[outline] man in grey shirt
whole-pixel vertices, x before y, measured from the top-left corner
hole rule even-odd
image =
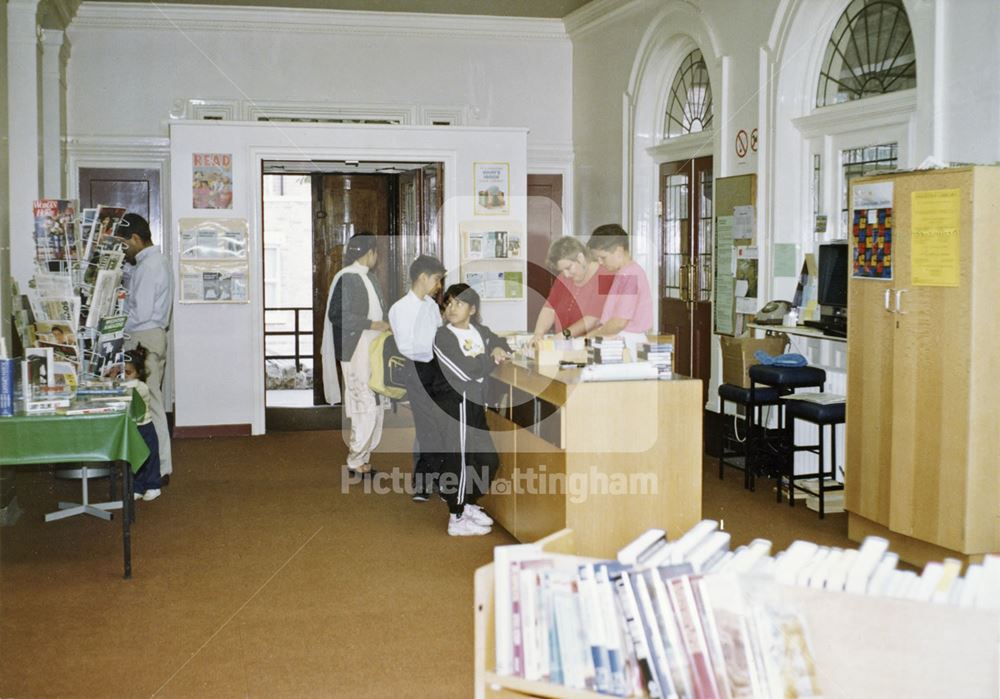
[[[125,308],[128,318],[125,328],[127,351],[141,344],[148,352],[146,359],[147,380],[151,398],[150,412],[159,443],[161,476],[168,476],[172,471],[170,436],[163,402],[162,385],[167,355],[167,333],[171,319],[174,285],[170,262],[153,243],[148,222],[138,214],[128,213],[123,218],[116,232],[124,241],[127,261],[135,266],[129,278]]]

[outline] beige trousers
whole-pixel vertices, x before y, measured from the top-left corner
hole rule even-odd
[[[351,422],[350,434],[347,443],[349,450],[347,466],[352,469],[360,468],[369,463],[371,454],[381,441],[384,416],[384,409],[375,393],[368,386],[369,373],[366,362],[364,367],[359,367],[357,363],[341,362],[344,379],[344,394],[342,403],[345,417],[349,418]]]
[[[141,344],[147,351],[146,365],[147,375],[146,383],[149,388],[151,399],[149,409],[159,444],[160,468],[161,475],[169,475],[172,471],[171,447],[169,430],[163,400],[162,386],[167,354],[167,337],[163,329],[155,328],[147,330],[131,331],[126,342],[126,352]]]

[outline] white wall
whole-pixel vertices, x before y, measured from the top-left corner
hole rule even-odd
[[[473,216],[473,162],[510,162],[510,217],[526,230],[527,135],[525,129],[491,129],[460,127],[405,127],[196,122],[175,122],[170,131],[172,221],[165,226],[167,247],[177,274],[176,253],[170,246],[177,233],[177,219],[208,214],[248,220],[250,235],[250,304],[175,304],[172,337],[175,367],[175,410],[177,426],[250,424],[254,435],[264,432],[263,290],[260,275],[261,248],[260,241],[261,161],[275,159],[440,161],[444,163],[444,264],[457,277],[460,253],[459,226],[462,221],[479,220]],[[191,156],[198,151],[233,154],[233,209],[209,212],[193,210],[191,199]],[[483,315],[494,329],[523,329],[526,303],[522,302],[484,302]]]
[[[571,143],[571,47],[561,21],[241,8],[214,8],[142,3],[86,3],[81,7],[69,30],[73,54],[69,68],[69,133],[75,136],[164,135],[175,101],[196,98],[213,100],[319,102],[337,105],[456,108],[464,111],[466,125],[528,127],[532,146]]]

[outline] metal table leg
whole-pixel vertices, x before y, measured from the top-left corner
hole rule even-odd
[[[108,521],[112,518],[108,510],[120,509],[123,503],[119,501],[114,501],[99,503],[89,503],[89,475],[87,466],[83,466],[79,469],[82,486],[82,503],[62,501],[58,502],[59,510],[45,515],[45,521],[50,522],[81,514],[88,514]]]
[[[130,534],[131,524],[134,519],[133,476],[131,465],[128,461],[121,461],[123,472],[122,482],[123,508],[122,516],[123,530],[123,541],[124,579],[130,579],[132,574],[131,561],[131,543]]]

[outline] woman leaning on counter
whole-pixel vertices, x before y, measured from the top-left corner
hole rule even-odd
[[[584,335],[598,324],[602,314],[606,294],[611,285],[613,275],[596,261],[588,248],[573,236],[566,236],[551,243],[547,258],[547,264],[551,271],[557,274],[545,304],[539,314],[534,330],[535,340],[554,328],[556,332],[568,337]]]

